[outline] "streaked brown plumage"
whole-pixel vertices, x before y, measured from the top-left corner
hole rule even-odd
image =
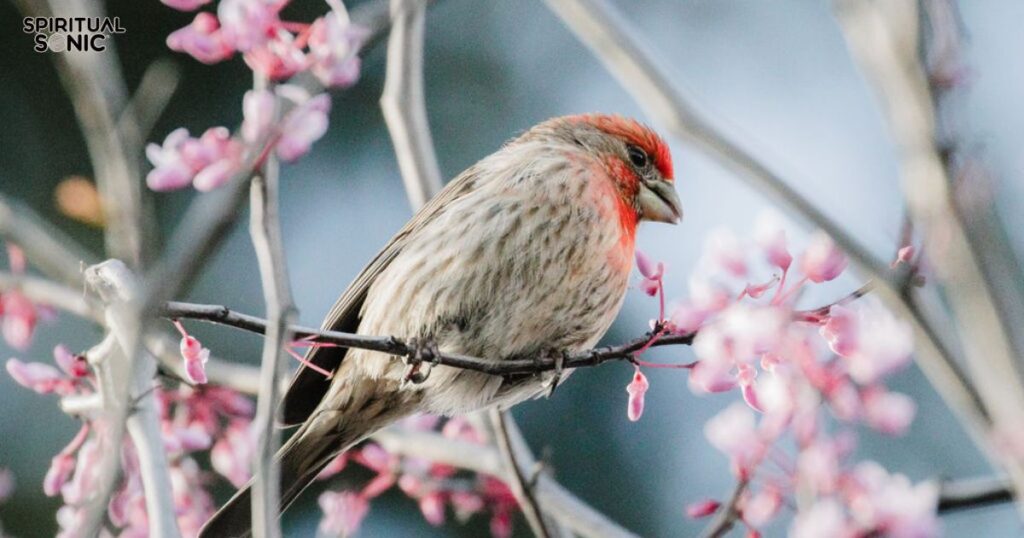
[[[672,184],[672,166],[667,147],[657,135],[637,122],[617,116],[592,114],[551,119],[537,126],[462,173],[420,211],[364,269],[331,310],[322,326],[327,329],[430,340],[441,351],[501,360],[592,348],[615,319],[626,291],[634,252],[634,236],[638,220],[677,221],[681,211]],[[437,366],[423,384],[400,386],[405,364],[378,352],[321,348],[311,351],[307,359],[337,374],[330,380],[307,368],[299,369],[284,400],[283,421],[302,426],[280,450],[282,507],[287,507],[333,457],[393,421],[416,412],[455,414],[496,405],[506,407],[539,394],[551,375],[506,378]],[[248,536],[250,503],[247,486],[226,504],[205,526],[201,537]]]

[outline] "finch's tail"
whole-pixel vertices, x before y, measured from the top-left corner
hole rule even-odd
[[[401,417],[412,413],[415,409],[411,402],[395,393],[383,394],[377,393],[363,404],[345,407],[361,411],[357,416],[347,417],[345,412],[334,410],[321,410],[313,414],[278,452],[276,456],[280,471],[280,510],[284,511],[335,456],[355,445],[371,434]],[[200,532],[199,538],[248,538],[251,533],[251,482],[237,492],[204,526]]]

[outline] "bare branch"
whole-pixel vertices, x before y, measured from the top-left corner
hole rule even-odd
[[[535,537],[542,538],[549,538],[550,534],[545,523],[543,515],[533,491],[533,487],[528,481],[516,456],[509,432],[509,428],[506,418],[508,412],[493,408],[489,413],[495,436],[495,443],[502,458],[506,472],[506,482],[512,490]]]
[[[738,481],[726,503],[724,503],[714,515],[713,519],[700,535],[705,538],[719,538],[724,537],[741,517],[739,509],[739,504],[749,485],[749,481],[745,479]]]
[[[138,291],[137,284],[129,269],[120,260],[109,260],[86,269],[86,279],[107,306],[105,313],[108,328],[119,346],[110,346],[110,352],[103,358],[90,357],[90,362],[96,372],[105,409],[109,416],[128,419],[106,421],[107,452],[102,462],[101,484],[95,490],[82,530],[87,537],[96,534],[106,512],[107,502],[117,476],[124,430],[128,430],[138,450],[151,536],[165,538],[179,536],[170,480],[155,398],[152,388],[156,369],[156,360],[146,352],[138,352],[138,318],[129,306]]]
[[[425,17],[427,2],[423,0],[391,0],[392,27],[388,45],[386,80],[380,103],[395,148],[396,156],[411,206],[416,210],[441,189],[442,181],[431,138],[426,111],[423,86],[423,49]]]
[[[0,193],[0,238],[20,246],[32,264],[59,282],[70,285],[79,285],[83,282],[81,268],[85,264],[90,265],[94,263],[95,257],[65,234],[40,217],[28,207],[14,200],[7,199]]]
[[[122,114],[118,119],[118,129],[126,136],[139,141],[139,146],[148,137],[153,127],[163,112],[174,93],[180,80],[179,68],[171,61],[166,59],[159,59],[148,66],[136,90],[126,108],[127,114]]]
[[[284,348],[290,339],[288,329],[296,315],[291,295],[284,254],[279,216],[278,182],[279,174],[277,159],[270,155],[264,167],[262,175],[254,178],[251,185],[251,212],[250,233],[257,257],[268,317],[267,332],[263,350],[259,392],[254,425],[258,432],[257,452],[254,458],[252,508],[252,529],[255,538],[278,538],[281,534],[278,518],[280,504],[279,471],[275,455],[280,445],[280,432],[275,426],[280,393],[281,379],[285,378],[287,371]]]
[[[938,513],[945,513],[988,506],[1013,501],[1014,494],[1010,482],[1004,477],[988,477],[982,478],[940,482],[940,499],[938,505]]]

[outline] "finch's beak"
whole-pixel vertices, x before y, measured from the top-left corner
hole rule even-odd
[[[681,202],[672,184],[666,181],[641,182],[641,187],[637,195],[640,211],[640,220],[645,220],[677,224],[682,217]]]

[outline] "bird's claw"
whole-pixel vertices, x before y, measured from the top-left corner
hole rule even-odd
[[[432,370],[439,352],[435,342],[428,338],[414,338],[410,340],[409,344],[413,352],[404,356],[402,360],[406,367],[402,375],[401,388],[411,385],[420,384],[427,380]]]
[[[544,387],[547,392],[545,396],[549,398],[553,395],[554,391],[558,387],[563,376],[563,369],[565,358],[565,353],[558,351],[550,351],[547,355],[554,360],[555,366],[553,375],[544,382]]]

